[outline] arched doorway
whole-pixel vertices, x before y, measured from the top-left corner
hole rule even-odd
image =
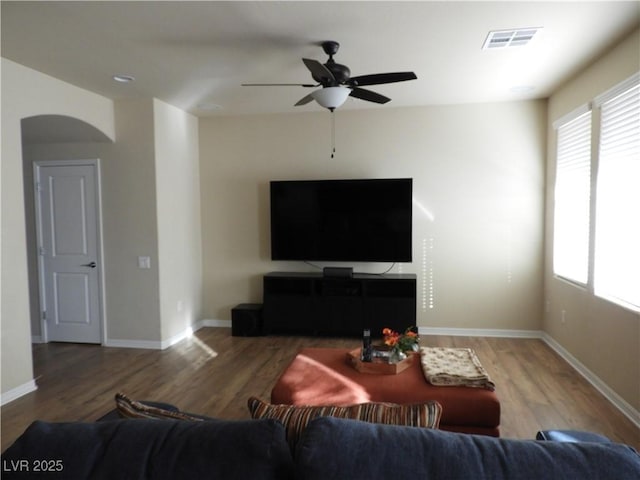
[[[96,170],[95,180],[99,181],[99,164],[97,160],[105,150],[112,145],[111,139],[97,128],[79,119],[61,115],[38,115],[21,120],[25,214],[27,239],[27,252],[29,287],[30,321],[32,342],[48,341],[47,328],[47,321],[52,319],[50,307],[45,315],[44,300],[47,291],[46,284],[48,276],[43,274],[43,260],[47,250],[40,245],[36,226],[41,223],[36,214],[38,207],[37,197],[34,185],[34,162],[46,167],[49,172],[55,171],[57,166],[66,165],[69,172],[72,164],[77,164],[76,160],[83,159],[82,163],[90,162]],[[100,324],[98,335],[86,341],[93,343],[101,343],[102,338],[103,306],[102,296],[103,290],[100,270],[83,269],[97,279],[94,286],[98,310],[96,320]],[[66,285],[70,288],[79,288],[85,284],[87,275],[68,275]],[[54,340],[75,341],[84,338],[72,335],[67,338],[55,336]],[[100,239],[100,222],[97,226],[98,242]],[[78,304],[78,312],[84,309],[83,304]],[[77,191],[83,194],[84,186],[80,186]],[[73,192],[63,192],[72,196]],[[67,292],[73,297],[73,291]],[[97,192],[101,191],[97,184]],[[97,213],[99,220],[99,209]]]

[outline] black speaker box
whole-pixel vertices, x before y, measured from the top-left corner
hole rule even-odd
[[[243,336],[247,337],[254,336],[260,336],[264,335],[263,331],[262,310],[262,304],[240,304],[231,310],[232,316],[232,336]]]

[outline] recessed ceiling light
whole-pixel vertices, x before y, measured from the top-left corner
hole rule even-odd
[[[220,110],[224,108],[221,105],[213,103],[203,103],[197,105],[197,108],[201,110],[211,111],[216,110]]]
[[[134,81],[135,81],[135,77],[131,75],[121,74],[116,74],[112,77],[114,81],[121,83],[130,83]]]
[[[528,85],[520,85],[518,86],[514,86],[509,89],[512,93],[520,94],[532,92],[535,88],[534,86]]]

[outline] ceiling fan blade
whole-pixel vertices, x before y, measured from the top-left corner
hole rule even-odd
[[[297,102],[294,106],[299,106],[307,104],[314,100],[313,96],[310,94],[308,94]]]
[[[305,84],[283,83],[244,83],[240,85],[243,86],[298,86],[302,87],[311,88],[319,86],[319,84]]]
[[[365,86],[399,82],[417,79],[417,77],[414,72],[395,72],[391,73],[386,73],[365,75],[353,77],[349,80],[349,84],[355,86]]]
[[[351,89],[350,96],[364,100],[376,103],[383,104],[389,102],[391,99],[372,91],[360,88],[355,87]]]
[[[305,65],[309,70],[314,78],[319,81],[324,85],[326,83],[334,83],[335,81],[334,75],[332,73],[327,67],[316,60],[311,59],[303,58],[303,61]]]

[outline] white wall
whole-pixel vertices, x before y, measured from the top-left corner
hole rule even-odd
[[[0,327],[2,376],[1,389],[3,402],[34,387],[31,353],[31,342],[25,224],[20,119],[43,114],[59,114],[77,118],[96,127],[112,139],[115,135],[113,103],[108,99],[70,85],[2,58],[1,63],[2,94],[1,155],[2,216],[1,221],[2,243],[2,281]]]
[[[197,118],[156,99],[154,105],[155,161],[155,170],[158,236],[158,254],[161,328],[163,341],[168,341],[179,336],[201,318],[202,268],[200,189],[198,137],[198,122]]]
[[[543,101],[506,103],[336,112],[336,157],[330,158],[331,129],[329,112],[200,119],[200,141],[204,275],[204,317],[228,320],[232,306],[241,302],[262,302],[262,274],[272,270],[305,270],[310,268],[302,264],[270,261],[268,181],[274,179],[410,177],[414,178],[414,196],[428,212],[414,208],[414,262],[400,265],[393,270],[418,274],[418,325],[426,327],[539,330],[542,316],[542,284],[544,168],[546,107]],[[383,271],[389,264],[354,265],[358,271]],[[428,294],[433,286],[433,308]]]
[[[634,33],[598,61],[579,74],[550,97],[549,104],[548,126],[549,124],[546,231],[545,276],[545,298],[548,304],[544,318],[544,330],[574,357],[600,378],[636,411],[640,411],[640,315],[597,297],[585,289],[578,288],[553,276],[552,260],[553,256],[553,191],[555,179],[556,135],[552,128],[553,121],[572,111],[640,70],[640,29]],[[565,313],[565,324],[561,321],[563,309]]]

